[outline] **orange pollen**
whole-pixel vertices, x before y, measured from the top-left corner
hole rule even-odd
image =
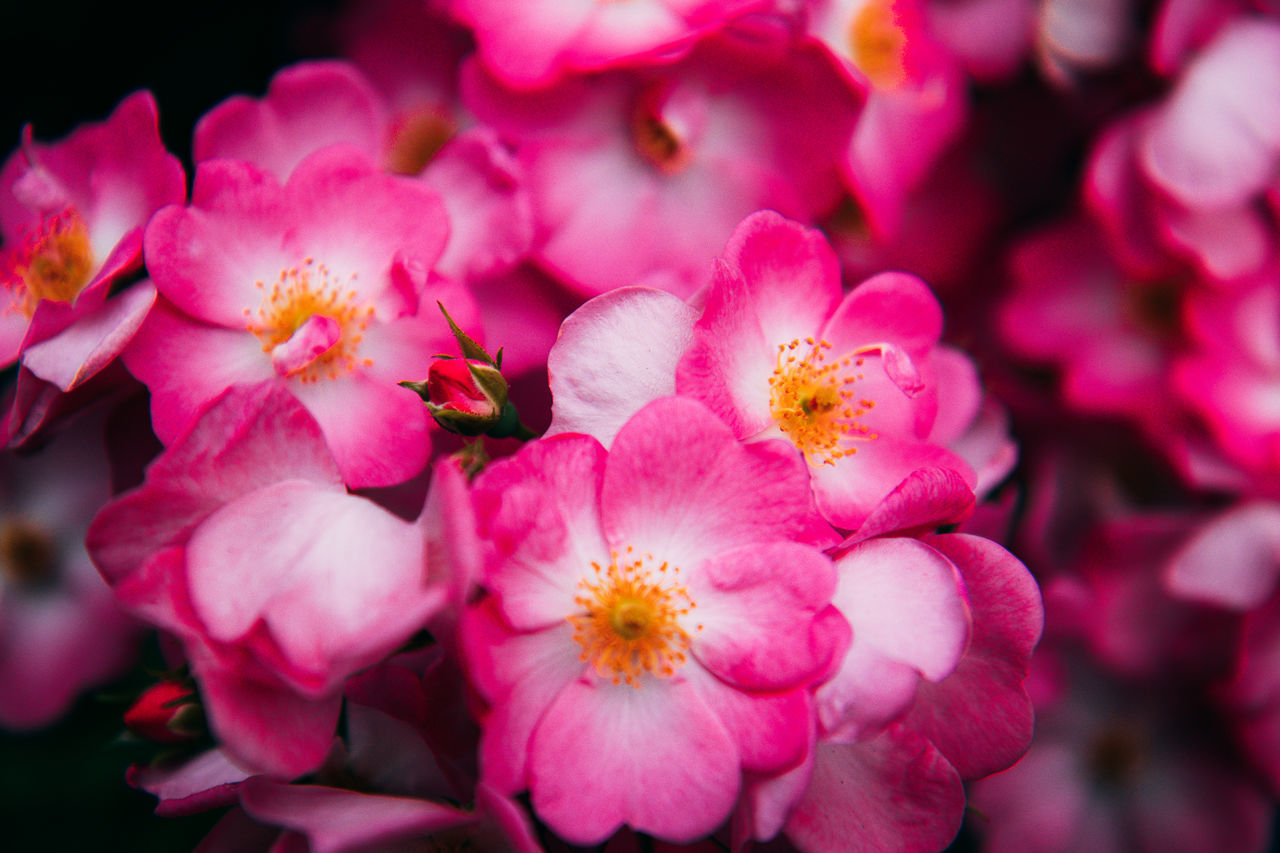
[[[43,217],[36,231],[25,236],[20,245],[0,254],[0,281],[15,294],[11,305],[31,317],[41,299],[71,304],[91,279],[95,265],[87,227],[73,207],[68,207],[53,215]]]
[[[332,379],[373,363],[371,359],[357,357],[357,350],[365,331],[375,312],[373,306],[357,304],[355,290],[344,286],[357,277],[353,272],[345,282],[332,275],[325,265],[308,257],[298,266],[282,270],[276,282],[268,288],[261,280],[254,283],[264,295],[255,315],[245,308],[246,328],[262,341],[262,350],[268,354],[285,344],[313,317],[326,318],[337,324],[338,337],[327,349],[289,369],[288,374],[308,383],[327,377]]]
[[[855,354],[828,359],[831,343],[811,337],[779,345],[775,369],[769,379],[771,416],[811,465],[834,465],[838,459],[856,453],[857,448],[849,445],[853,440],[872,440],[879,436],[856,420],[875,406],[874,401],[858,398],[849,387],[864,376],[858,372],[864,361]],[[808,352],[800,355],[802,345],[808,345]]]
[[[906,59],[907,37],[900,24],[893,6],[893,0],[868,0],[857,13],[851,22],[848,34],[852,61],[878,89],[894,89],[906,79]]]
[[[573,600],[584,612],[567,617],[574,628],[574,639],[582,648],[580,660],[593,663],[597,673],[615,684],[626,683],[639,689],[643,673],[669,678],[686,660],[691,638],[681,622],[695,606],[683,585],[678,582],[679,569],[664,562],[657,566],[651,554],[635,559],[631,548],[627,548],[621,563],[617,551],[606,568],[592,561],[594,579],[579,581],[580,592]]]

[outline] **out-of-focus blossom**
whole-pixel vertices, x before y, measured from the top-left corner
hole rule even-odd
[[[109,480],[101,433],[101,417],[85,417],[33,455],[7,453],[0,457],[0,727],[29,730],[51,723],[67,710],[81,692],[120,674],[132,660],[139,628],[116,605],[85,551],[84,536],[93,515],[109,497]]]
[[[817,548],[835,538],[813,507],[802,462],[778,442],[741,445],[714,415],[696,401],[668,397],[644,408],[622,428],[608,452],[587,435],[563,435],[530,443],[513,458],[493,464],[476,483],[478,529],[490,552],[483,583],[493,595],[468,613],[463,636],[472,678],[489,706],[481,748],[482,774],[502,792],[530,791],[534,812],[560,836],[573,843],[599,843],[624,824],[672,841],[692,841],[710,833],[729,817],[745,772],[772,773],[796,765],[805,755],[813,707],[808,686],[825,673],[849,636],[843,619],[827,604],[836,581],[830,562]]]
[[[341,473],[314,418],[284,389],[267,383],[226,393],[149,467],[145,484],[110,503],[97,517],[87,539],[95,561],[125,608],[180,638],[199,686],[211,731],[240,764],[285,778],[314,769],[323,758],[332,737],[345,677],[384,658],[427,622],[449,595],[427,566],[424,530],[343,489]]]
[[[680,62],[658,68],[605,73],[566,80],[544,92],[520,93],[504,88],[474,64],[464,69],[464,92],[475,113],[513,146],[527,179],[534,210],[536,259],[583,293],[596,294],[661,273],[672,291],[687,297],[710,279],[710,263],[741,219],[759,208],[772,208],[810,222],[833,207],[840,194],[839,163],[858,111],[859,97],[820,50],[793,46],[785,37],[771,34],[758,37],[722,35],[703,41]]]
[[[396,381],[426,374],[434,353],[448,347],[448,328],[432,311],[419,311],[438,299],[448,304],[464,325],[473,326],[472,301],[461,287],[430,276],[449,229],[438,195],[419,181],[382,174],[354,149],[332,145],[303,160],[282,187],[272,176],[243,161],[211,160],[199,166],[191,207],[169,207],[157,214],[147,232],[148,264],[162,297],[125,356],[127,366],[151,389],[153,428],[165,444],[174,441],[207,403],[229,386],[269,380],[289,390],[318,419],[347,483],[354,486],[394,485],[422,471],[429,454],[428,417],[416,399],[396,387]]]
[[[1174,363],[1171,380],[1181,404],[1207,425],[1213,449],[1243,475],[1236,490],[1247,494],[1280,496],[1280,268],[1272,267],[1262,276],[1229,292],[1201,289],[1189,297],[1189,318],[1193,345]]]
[[[964,94],[965,77],[958,61],[930,30],[925,6],[916,0],[810,0],[807,19],[808,30],[837,57],[852,83],[866,94],[866,103],[847,145],[846,158],[847,177],[870,225],[878,233],[888,236],[897,232],[904,202],[963,126],[967,110]]]
[[[474,28],[480,60],[507,85],[519,88],[534,88],[549,85],[569,71],[596,71],[620,66],[671,61],[696,40],[718,30],[737,17],[770,6],[770,0],[646,0],[624,3],[601,3],[594,0],[530,0],[515,7],[500,0],[451,0],[452,11]]]

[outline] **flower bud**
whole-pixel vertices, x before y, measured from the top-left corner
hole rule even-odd
[[[450,432],[471,436],[489,433],[501,426],[509,408],[507,401],[508,386],[500,371],[492,365],[476,360],[457,358],[441,358],[431,363],[426,382],[401,382],[424,398],[429,411],[439,425]]]
[[[178,682],[164,681],[149,687],[124,714],[124,723],[131,732],[152,742],[171,744],[189,741],[201,735],[205,730],[203,713],[194,694],[190,688]]]

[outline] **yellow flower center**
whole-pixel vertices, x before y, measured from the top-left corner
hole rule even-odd
[[[581,660],[593,664],[597,673],[617,684],[626,683],[639,689],[642,674],[650,673],[658,677],[670,677],[685,661],[691,638],[680,622],[696,606],[678,580],[679,570],[664,561],[657,565],[651,554],[636,559],[628,546],[621,562],[615,551],[607,568],[593,562],[594,579],[585,579],[579,582],[580,593],[573,600],[584,612],[567,617],[574,628],[574,640],[582,647]]]
[[[43,218],[37,231],[26,238],[22,245],[5,253],[0,262],[0,275],[16,297],[12,302],[30,318],[41,300],[72,303],[90,280],[95,266],[87,228],[74,208],[68,207],[57,214]]]
[[[859,399],[850,386],[863,377],[858,371],[864,360],[851,355],[828,359],[831,343],[811,337],[779,345],[776,366],[769,379],[771,415],[780,428],[811,464],[835,464],[836,460],[857,452],[853,440],[871,440],[879,437],[856,420],[875,406],[870,399]],[[808,345],[808,351],[801,354],[802,345]]]
[[[354,370],[358,366],[370,366],[373,360],[356,358],[358,346],[374,313],[374,307],[357,303],[355,289],[349,289],[322,264],[307,257],[301,265],[283,270],[269,289],[261,280],[254,283],[264,295],[255,315],[245,308],[246,326],[262,343],[263,352],[271,353],[284,375],[297,376],[302,382],[314,382],[325,376],[332,379]],[[333,330],[327,339],[315,331],[318,320],[326,321],[324,328]],[[311,337],[316,340],[299,341],[294,335]],[[354,273],[347,278],[348,283],[357,277]],[[323,341],[323,346],[315,346],[315,341]],[[311,345],[312,350],[298,344]]]
[[[877,88],[889,90],[897,87],[906,79],[905,56],[907,38],[897,19],[892,0],[868,0],[857,13],[851,22],[848,35],[852,61]]]

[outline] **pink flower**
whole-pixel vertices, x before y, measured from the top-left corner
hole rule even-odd
[[[491,552],[483,583],[493,595],[468,613],[463,635],[472,677],[490,708],[480,753],[484,777],[502,791],[530,790],[534,810],[560,836],[576,844],[597,844],[624,824],[677,842],[706,836],[727,818],[737,797],[743,771],[777,773],[803,760],[813,710],[808,686],[825,673],[847,637],[845,624],[827,604],[835,581],[830,562],[813,546],[831,543],[831,532],[814,511],[801,461],[775,442],[741,445],[717,418],[695,401],[669,397],[647,406],[622,428],[608,453],[590,436],[564,435],[531,443],[513,458],[495,464],[477,481],[475,497],[480,533]]]
[[[567,71],[599,70],[640,61],[669,62],[673,53],[684,50],[696,39],[713,32],[740,15],[769,5],[768,0],[648,0],[624,4],[599,3],[592,0],[530,0],[515,7],[497,0],[452,0],[453,11],[474,27],[481,61],[506,84],[524,89],[549,85]]]
[[[921,281],[903,273],[885,273],[869,279],[843,296],[835,258],[822,235],[766,211],[744,220],[729,243],[708,294],[705,311],[694,326],[691,345],[680,359],[675,380],[678,393],[705,401],[743,440],[772,436],[788,439],[806,459],[820,510],[838,527],[857,528],[881,499],[915,469],[934,466],[954,469],[973,484],[973,469],[957,455],[928,439],[938,413],[933,354],[941,331],[941,310]]]
[[[22,145],[0,168],[0,232],[5,246],[0,251],[0,365],[20,361],[20,392],[8,403],[6,439],[20,444],[46,423],[121,383],[124,373],[107,370],[135,334],[155,300],[155,289],[146,280],[120,289],[121,279],[141,266],[142,230],[152,213],[163,205],[183,201],[185,178],[179,161],[165,151],[159,135],[155,102],[148,92],[138,92],[123,100],[106,121],[82,126],[60,143],[36,143],[27,127]]]
[[[436,315],[433,296],[448,304],[463,325],[474,326],[470,297],[458,286],[428,279],[449,232],[439,197],[421,182],[381,174],[358,152],[336,145],[304,159],[284,185],[248,163],[216,159],[200,165],[191,207],[169,207],[157,214],[146,234],[148,264],[162,297],[125,357],[127,366],[151,389],[153,425],[162,442],[172,443],[207,403],[231,385],[269,380],[291,391],[318,419],[347,483],[357,487],[398,483],[421,471],[428,457],[428,416],[415,398],[395,386],[398,380],[426,375],[433,353],[448,347],[448,328]],[[420,303],[433,307],[420,315]]]
[[[437,612],[449,594],[427,568],[424,530],[345,490],[339,470],[314,418],[285,390],[270,382],[227,392],[149,467],[145,484],[110,503],[96,518],[87,539],[94,560],[127,610],[178,636],[187,654],[214,734],[241,765],[288,778],[315,768],[328,749],[341,700],[343,679],[389,654]]]
[[[54,722],[84,690],[118,676],[133,660],[139,626],[121,612],[84,549],[84,534],[94,514],[110,495],[109,474],[102,449],[101,416],[82,420],[37,453],[23,456],[7,453],[0,456],[0,627],[0,727],[27,731]]]
[[[465,69],[464,88],[470,107],[512,145],[527,178],[535,218],[538,262],[586,294],[597,294],[658,273],[670,279],[666,287],[686,297],[708,280],[711,261],[742,217],[765,206],[809,222],[833,206],[840,192],[839,164],[859,107],[858,97],[820,50],[795,46],[777,34],[757,37],[720,35],[704,41],[679,63],[654,69],[612,72],[568,80],[539,93],[517,93],[502,87],[473,65]]]

